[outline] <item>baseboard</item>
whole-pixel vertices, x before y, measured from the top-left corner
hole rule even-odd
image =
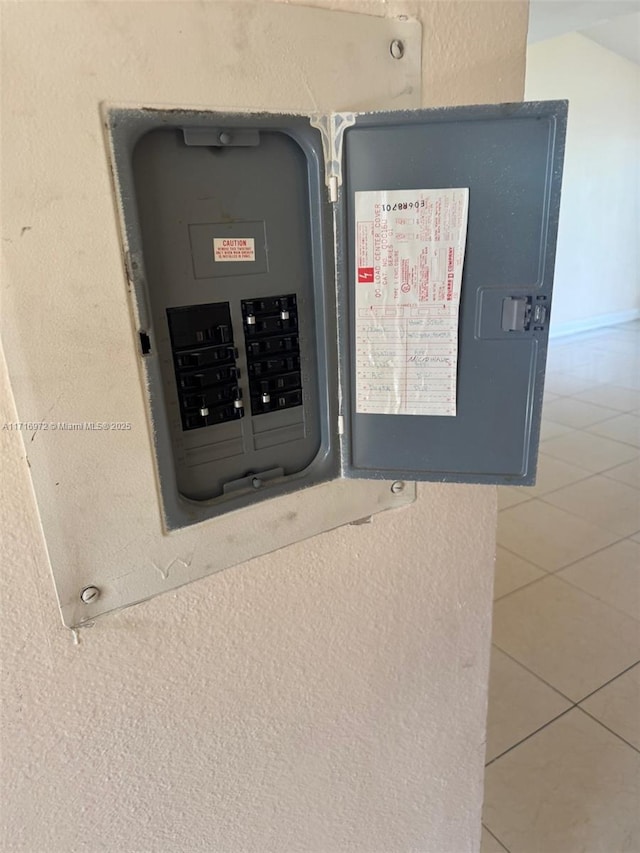
[[[555,326],[552,321],[549,338],[554,339],[577,334],[623,323],[632,321],[640,318],[640,309],[633,309],[625,311],[594,316],[583,320],[573,321],[556,325]]]

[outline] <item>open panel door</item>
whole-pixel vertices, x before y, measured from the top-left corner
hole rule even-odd
[[[339,262],[343,346],[342,371],[345,475],[351,477],[532,485],[535,478],[554,267],[567,110],[566,102],[529,103],[359,115],[344,135],[343,188],[339,216],[339,241],[347,248]],[[447,205],[459,204],[461,217],[465,196],[469,207],[465,241],[455,249],[462,273],[459,306],[447,306],[457,321],[448,330],[449,358],[437,358],[438,325],[424,319],[426,302],[437,307],[437,292],[452,282],[453,252],[448,255],[444,229]],[[438,413],[435,374],[424,367],[439,363],[447,370],[453,394],[449,414]],[[365,384],[383,392],[368,406]],[[370,306],[362,295],[371,283],[377,285]],[[375,203],[385,214],[373,222]],[[426,274],[424,260],[430,252],[433,260]],[[431,290],[423,288],[425,277],[431,275]],[[436,225],[441,243],[431,241]],[[424,205],[431,205],[426,226]],[[423,403],[415,403],[418,389]],[[413,262],[403,257],[414,252]]]

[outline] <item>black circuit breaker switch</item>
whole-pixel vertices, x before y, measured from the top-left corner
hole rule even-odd
[[[187,431],[212,426],[241,418],[244,414],[241,389],[238,384],[239,372],[236,366],[237,351],[234,347],[229,303],[215,303],[213,304],[189,306],[167,309],[168,320],[183,430]]]
[[[303,404],[299,348],[297,299],[295,294],[261,299],[242,300],[242,309],[247,353],[252,415],[258,415],[299,406]],[[268,357],[268,353],[285,352],[292,354],[278,358]]]

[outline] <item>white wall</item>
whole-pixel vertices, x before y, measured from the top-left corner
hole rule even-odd
[[[1,649],[2,663],[2,850],[34,853],[80,851],[266,853],[361,851],[453,853],[478,850],[479,841],[496,507],[494,488],[426,485],[412,508],[378,517],[373,525],[340,529],[199,582],[98,622],[75,647],[59,620],[21,434],[0,430],[2,458],[0,528],[3,532]],[[107,407],[130,405],[121,381],[129,370],[130,354],[100,349],[128,320],[116,236],[97,112],[99,99],[215,105],[216,61],[236,69],[239,87],[252,84],[266,107],[281,107],[306,91],[284,53],[276,52],[274,81],[254,80],[246,39],[269,37],[251,30],[251,9],[230,34],[225,56],[212,55],[207,34],[220,26],[216,3],[28,3],[3,5],[3,141],[3,196],[3,244],[11,261],[4,279],[6,328],[28,300],[46,300],[51,318],[23,338],[11,370],[21,409],[33,389],[62,370],[75,371],[65,351],[65,322],[58,305],[86,301],[85,283],[99,279],[104,289],[92,310],[100,322],[85,364],[91,378],[109,358],[111,378],[104,386]],[[520,3],[399,3],[393,10],[420,13],[424,26],[423,87],[425,104],[513,100],[522,97],[527,6]],[[74,420],[67,411],[82,408],[84,387],[78,380],[57,403],[56,418]],[[81,514],[58,519],[72,548],[85,535]],[[6,373],[2,372],[2,422],[16,419]],[[44,343],[56,356],[36,375]],[[144,471],[147,461],[133,453],[127,463]],[[111,483],[100,481],[94,489],[113,489],[113,500],[123,499]],[[36,442],[28,446],[32,466],[40,464]],[[76,465],[85,457],[68,453],[61,465]],[[314,38],[290,26],[290,39]],[[83,463],[87,483],[94,481],[90,465]],[[392,5],[366,3],[368,12]],[[223,94],[231,104],[241,89]],[[336,100],[344,86],[333,81]],[[46,510],[55,519],[55,499]]]
[[[585,37],[575,33],[532,45],[528,48],[525,94],[527,100],[565,98],[570,102],[551,329],[553,336],[628,320],[640,315],[640,229],[639,206],[640,112],[640,66],[611,52]]]

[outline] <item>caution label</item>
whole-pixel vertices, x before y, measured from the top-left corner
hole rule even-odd
[[[214,261],[219,262],[251,262],[255,261],[255,238],[213,238],[213,245]]]

